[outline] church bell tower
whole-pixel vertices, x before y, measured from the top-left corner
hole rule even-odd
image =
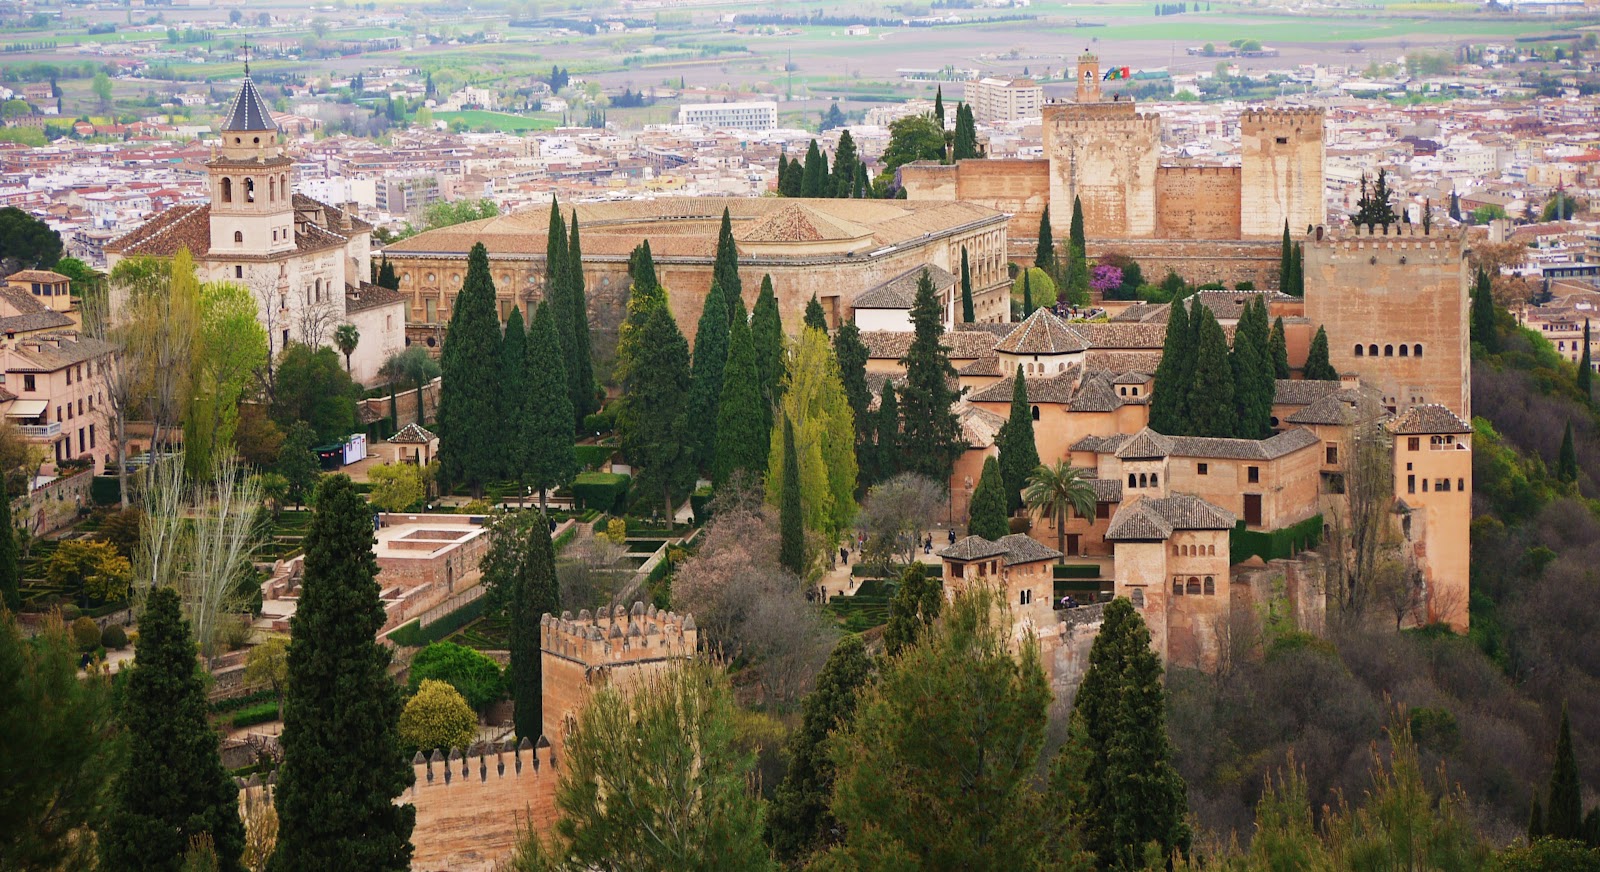
[[[250,77],[246,61],[244,81],[223,121],[221,146],[207,164],[211,197],[210,214],[211,245],[208,254],[214,258],[241,256],[261,258],[295,251],[294,214],[290,184],[292,160],[284,154],[280,131]]]
[[[1077,63],[1077,79],[1076,102],[1083,103],[1097,103],[1101,101],[1100,67],[1098,57],[1086,49],[1079,57]]]

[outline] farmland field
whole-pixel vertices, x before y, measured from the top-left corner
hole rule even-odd
[[[469,129],[476,130],[486,127],[495,131],[512,133],[533,130],[554,129],[559,123],[560,119],[552,116],[534,117],[481,110],[467,110],[455,112],[434,112],[435,121],[451,123],[459,120],[468,125]]]

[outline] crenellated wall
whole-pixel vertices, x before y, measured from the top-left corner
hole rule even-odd
[[[1237,167],[1160,167],[1157,172],[1157,236],[1163,239],[1211,239],[1224,240],[1239,239],[1241,234],[1241,170]]]
[[[1242,178],[1240,198],[1241,236],[1247,239],[1280,239],[1286,222],[1293,233],[1326,221],[1324,198],[1324,112],[1320,109],[1274,108],[1248,110],[1240,117]]]

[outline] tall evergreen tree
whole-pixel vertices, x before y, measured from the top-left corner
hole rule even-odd
[[[871,677],[873,663],[859,635],[852,634],[840,639],[818,676],[814,690],[804,699],[801,725],[788,737],[789,766],[775,794],[770,823],[776,855],[785,862],[796,862],[838,841],[838,833],[842,828],[829,809],[836,769],[825,745],[830,735],[846,727],[852,719],[859,694]]]
[[[578,470],[571,429],[566,425],[572,416],[564,363],[551,305],[545,303],[538,306],[526,345],[523,365],[525,392],[522,403],[521,424],[518,429],[524,441],[520,453],[524,464],[520,470],[520,480],[539,490],[541,507],[547,507],[547,492],[570,481]]]
[[[960,279],[963,323],[970,324],[976,322],[967,249],[963,246],[962,251]]]
[[[830,196],[837,198],[852,198],[856,176],[856,167],[860,162],[851,132],[847,129],[841,132],[838,146],[835,153],[830,183]]]
[[[409,869],[415,808],[393,802],[414,780],[397,732],[401,703],[398,687],[387,673],[391,654],[375,640],[387,617],[379,599],[369,506],[346,475],[331,475],[319,484],[305,547],[303,583],[288,650],[288,680],[281,743],[283,757],[275,799],[279,817],[278,845],[269,867],[272,872],[349,869],[403,871]]]
[[[826,336],[829,332],[825,313],[815,292],[808,302],[804,311],[803,322],[805,327],[818,330]]]
[[[1303,242],[1294,242],[1292,249],[1292,258],[1291,262],[1293,281],[1291,295],[1298,297],[1303,297],[1305,293],[1305,279],[1303,263]]]
[[[399,290],[399,277],[393,265],[387,261],[386,255],[382,260],[379,270],[376,285],[393,290]]]
[[[1156,842],[1161,856],[1187,851],[1191,836],[1186,821],[1186,786],[1171,762],[1172,751],[1166,727],[1161,662],[1150,647],[1149,633],[1142,618],[1127,599],[1119,597],[1105,607],[1103,626],[1092,647],[1087,671],[1074,702],[1067,742],[1051,769],[1052,794],[1075,797],[1066,813],[1081,817],[1085,845],[1095,856],[1101,869],[1142,869],[1147,844]]]
[[[573,431],[581,429],[583,419],[599,409],[593,371],[591,341],[578,218],[574,210],[571,222],[568,255],[567,287],[564,297],[572,319],[573,345],[567,357],[567,373],[573,410]]]
[[[1385,169],[1380,169],[1375,180],[1371,184],[1364,174],[1360,183],[1361,194],[1357,204],[1357,211],[1351,215],[1351,222],[1358,226],[1386,227],[1399,221],[1390,201],[1392,197]]]
[[[785,415],[783,422],[784,453],[780,503],[780,540],[779,565],[803,578],[805,571],[804,542],[804,521],[802,509],[800,473],[792,421]]]
[[[1460,224],[1464,220],[1460,207],[1459,197],[1457,192],[1452,190],[1449,203],[1449,217]]]
[[[864,199],[873,197],[872,186],[868,180],[865,165],[858,161],[856,166],[854,187],[852,197],[858,199]]]
[[[990,456],[985,460],[979,480],[971,496],[967,532],[972,535],[995,541],[1009,533],[1009,529],[1004,477],[996,458]]]
[[[890,658],[896,657],[911,647],[938,618],[944,603],[942,576],[928,573],[928,566],[920,561],[915,561],[902,570],[896,591],[890,602],[888,618],[883,632],[884,656]]]
[[[514,580],[509,618],[509,638],[510,660],[505,674],[513,704],[514,731],[517,738],[534,740],[543,734],[541,642],[541,619],[546,614],[557,615],[561,614],[559,586],[556,573],[554,550],[547,521],[528,525],[528,540],[520,555],[521,562]]]
[[[1187,431],[1188,388],[1193,383],[1193,362],[1192,331],[1185,302],[1180,299],[1169,304],[1169,314],[1161,357],[1155,374],[1150,409],[1149,426],[1158,432],[1170,435],[1184,435]]]
[[[1035,259],[1035,266],[1048,272],[1052,271],[1056,265],[1055,249],[1051,224],[1049,206],[1046,205],[1041,215]]]
[[[1310,345],[1306,361],[1302,371],[1303,377],[1307,380],[1337,381],[1340,376],[1330,363],[1328,342],[1325,328],[1320,326]]]
[[[640,494],[657,493],[663,500],[666,518],[671,519],[673,494],[687,489],[694,477],[694,454],[688,414],[688,403],[691,381],[689,347],[667,306],[653,310],[640,336],[634,393],[630,394],[630,432],[621,434],[623,450],[632,462],[642,468],[635,478]]]
[[[780,196],[784,196],[784,182],[789,170],[789,163],[786,153],[780,152],[779,160],[776,172],[776,182],[775,187],[776,191]]]
[[[1275,392],[1275,368],[1271,357],[1270,336],[1265,305],[1262,297],[1257,296],[1247,303],[1236,328],[1230,359],[1234,379],[1235,437],[1252,439],[1264,439],[1272,435],[1271,413]]]
[[[758,298],[754,307],[750,326],[760,380],[761,393],[767,424],[764,430],[770,432],[773,420],[772,411],[781,398],[784,369],[784,334],[779,308],[769,274],[763,277]]]
[[[616,370],[617,378],[626,386],[631,375],[637,334],[641,332],[652,310],[667,305],[666,290],[659,282],[648,240],[644,240],[632,250],[629,264],[630,286],[625,317],[619,329]],[[558,333],[563,323],[557,320]],[[551,316],[556,317],[558,310],[553,310]]]
[[[900,473],[905,468],[898,398],[892,382],[885,382],[874,422],[874,444],[871,456],[872,482],[884,481]]]
[[[942,99],[942,84],[936,87],[936,95],[933,112],[936,121],[940,129],[943,130],[945,126],[946,117]]]
[[[716,445],[715,425],[719,418],[718,407],[723,390],[724,374],[728,360],[730,334],[725,298],[720,286],[714,279],[704,302],[694,345],[689,402],[689,421],[696,422],[689,432],[695,439],[695,463],[701,468],[710,470]]]
[[[1080,196],[1074,196],[1073,210],[1069,233],[1069,245],[1075,247],[1081,251],[1086,249],[1086,234],[1083,210]]]
[[[500,346],[501,358],[498,365],[498,419],[509,432],[510,438],[501,450],[501,475],[514,480],[519,480],[527,464],[526,453],[527,434],[525,434],[527,397],[526,371],[527,339],[523,318],[518,307],[514,305],[507,318]]]
[[[1293,247],[1288,220],[1285,219],[1280,252],[1280,290],[1284,293],[1288,294],[1292,293],[1293,283]]]
[[[1027,387],[1022,368],[1019,363],[1014,379],[1012,402],[1009,418],[997,435],[996,442],[999,452],[999,461],[1009,514],[1023,507],[1022,492],[1029,477],[1040,464],[1033,427],[1032,410],[1027,394]]]
[[[914,302],[910,312],[914,335],[902,361],[907,376],[901,399],[903,415],[901,446],[906,468],[937,481],[947,480],[952,464],[965,448],[957,416],[952,407],[960,393],[949,385],[955,374],[943,344],[943,308],[938,299],[929,273],[925,269],[919,278]]]
[[[1584,825],[1580,779],[1571,736],[1570,720],[1564,704],[1543,822],[1543,834],[1558,839],[1587,841]]]
[[[1559,448],[1556,469],[1558,480],[1564,483],[1572,483],[1576,481],[1578,476],[1578,469],[1572,425],[1569,419],[1566,424],[1561,444]]]
[[[1492,286],[1490,278],[1486,271],[1480,269],[1476,277],[1471,299],[1471,339],[1483,346],[1486,352],[1493,354],[1499,351],[1498,333],[1496,323],[1496,308],[1492,294]]]
[[[862,471],[869,471],[866,455],[872,432],[872,425],[868,410],[872,396],[866,378],[866,366],[870,353],[860,337],[860,329],[852,322],[846,322],[839,327],[834,339],[834,354],[840,370],[840,381],[851,409],[856,437],[856,448]],[[868,478],[869,472],[862,479]]]
[[[732,318],[732,307],[735,300],[743,304],[742,283],[739,273],[739,256],[737,246],[732,233],[730,212],[725,207],[720,228],[715,261],[713,267],[713,279],[720,285],[729,308],[729,317]]]
[[[501,433],[497,412],[499,404],[497,390],[501,337],[494,284],[490,274],[486,248],[477,242],[469,253],[467,270],[461,293],[456,297],[441,356],[442,382],[438,412],[442,474],[447,481],[466,483],[475,496],[481,496],[484,483],[501,472]]]
[[[544,302],[552,306],[552,312],[557,328],[563,354],[570,354],[576,343],[572,332],[573,322],[570,312],[571,308],[567,293],[566,271],[571,264],[567,249],[568,241],[566,224],[554,196],[552,198],[547,238],[544,286]]]
[[[151,590],[141,622],[134,666],[125,676],[121,719],[126,739],[126,763],[115,782],[110,817],[100,835],[103,866],[112,870],[179,870],[195,836],[209,836],[220,871],[238,872],[245,833],[238,811],[238,788],[221,763],[216,734],[207,721],[209,710],[204,681],[196,660],[196,646],[181,613],[178,593],[168,586]]]
[[[14,613],[19,612],[21,607],[20,590],[20,562],[15,529],[11,519],[10,495],[0,483],[0,606]]]
[[[779,191],[784,197],[795,198],[801,196],[801,192],[803,180],[803,166],[801,160],[797,158],[788,162],[783,174],[779,176]]]
[[[821,153],[817,142],[814,138],[809,144],[804,163],[801,188],[801,196],[807,198],[825,197],[830,192],[828,186],[829,172],[826,158]]]
[[[1023,306],[1022,310],[1024,319],[1030,317],[1035,309],[1032,293],[1031,282],[1031,271],[1023,273]]]
[[[957,108],[956,123],[952,148],[952,160],[976,159],[981,156],[975,126],[975,119],[972,108],[964,103],[960,103]]]
[[[1269,338],[1269,349],[1276,379],[1289,379],[1291,375],[1288,359],[1286,341],[1283,322],[1281,316],[1274,320]]]
[[[715,486],[720,487],[741,469],[752,483],[765,474],[768,451],[767,407],[761,396],[760,374],[750,329],[743,317],[735,317],[730,329],[728,358],[717,410],[715,444],[712,461],[712,477]]]
[[[1587,402],[1592,396],[1592,382],[1593,372],[1590,347],[1591,335],[1590,319],[1586,318],[1584,327],[1583,346],[1577,367],[1576,380],[1576,386]]]
[[[1235,435],[1234,382],[1226,337],[1210,308],[1196,303],[1195,314],[1200,320],[1199,340],[1195,353],[1195,367],[1188,397],[1187,412],[1191,436],[1228,437]]]

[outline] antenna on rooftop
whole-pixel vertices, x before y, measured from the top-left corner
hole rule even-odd
[[[248,43],[243,44],[244,60],[244,74],[247,78],[249,75],[249,53],[250,47]]]

